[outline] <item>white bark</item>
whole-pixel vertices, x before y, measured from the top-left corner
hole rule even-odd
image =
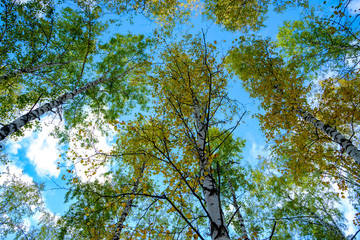
[[[320,130],[328,136],[330,137],[344,149],[346,153],[350,156],[359,164],[360,164],[360,151],[353,145],[351,141],[344,137],[342,134],[332,127],[326,124],[325,124],[313,116],[309,113],[301,109],[297,109],[299,110],[296,110],[305,121],[312,124],[318,129]]]
[[[18,118],[14,121],[4,126],[0,130],[0,141],[5,139],[8,136],[15,132],[29,122],[37,118],[38,118],[52,109],[57,107],[61,105],[67,101],[67,100],[72,99],[76,96],[84,92],[101,83],[111,80],[110,78],[105,78],[105,74],[103,76],[94,81],[89,83],[84,86],[73,91],[62,95],[56,99],[37,108],[25,114]],[[117,77],[122,77],[126,72],[119,76]]]
[[[360,151],[353,145],[351,141],[346,138],[339,132],[334,128],[329,125],[325,124],[319,120],[317,119],[309,113],[300,108],[296,109],[294,109],[305,121],[310,123],[330,137],[344,149],[346,153],[354,159],[356,163],[360,164]],[[284,98],[283,94],[285,90],[278,87],[280,86],[276,85],[275,84],[274,89]],[[272,73],[277,81],[276,76],[273,72]]]
[[[210,169],[209,163],[205,153],[206,138],[208,127],[201,118],[199,103],[195,103],[195,110],[194,115],[196,123],[197,129],[197,147],[200,163],[200,175],[204,178],[202,182],[203,192],[209,219],[210,227],[210,233],[212,240],[230,240],[227,229],[224,220],[223,212],[222,212],[219,193]]]
[[[334,128],[329,125],[324,123],[313,116],[309,113],[300,108],[295,109],[295,107],[293,110],[298,113],[301,117],[305,121],[312,124],[318,129],[324,133],[331,138],[343,148],[348,155],[354,159],[356,163],[360,164],[360,152],[357,147],[355,147],[351,141],[346,138],[339,132]],[[278,86],[274,86],[274,90],[275,88],[279,94],[283,95],[284,90],[280,89]]]
[[[125,220],[129,213],[133,204],[134,199],[130,197],[129,198],[123,211],[121,214],[120,219],[116,225],[116,228],[113,240],[118,240],[120,239],[120,235],[124,225]],[[137,190],[140,182],[140,178],[142,177],[145,167],[145,163],[144,163],[140,172],[140,174],[135,183],[131,192],[133,194],[137,193]]]
[[[231,193],[233,200],[233,205],[236,209],[237,213],[236,213],[238,218],[242,233],[242,236],[241,236],[243,240],[250,240],[250,237],[249,239],[245,224],[243,223],[245,222],[239,210],[240,207],[239,206],[236,197],[234,189],[232,185],[231,181],[229,181],[229,185],[230,187]]]

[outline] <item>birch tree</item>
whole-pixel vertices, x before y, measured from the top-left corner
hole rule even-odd
[[[82,78],[84,67],[89,61],[95,50],[95,40],[104,29],[98,21],[99,16],[96,11],[91,11],[84,6],[77,5],[78,9],[59,7],[59,1],[31,1],[22,3],[4,0],[1,4],[3,10],[1,14],[2,21],[0,27],[1,31],[0,46],[1,55],[0,86],[0,96],[1,108],[0,113],[2,125],[18,116],[19,112],[31,107],[41,100],[52,98],[70,90],[72,85]],[[72,84],[69,78],[73,79]]]
[[[126,123],[127,136],[125,135],[122,145],[122,154],[146,154],[148,158],[150,171],[164,179],[165,189],[156,195],[170,208],[167,212],[180,222],[175,226],[169,226],[169,235],[176,233],[179,226],[184,226],[185,236],[204,239],[206,232],[214,239],[229,239],[230,235],[227,225],[228,216],[224,212],[219,180],[221,176],[216,177],[216,170],[220,167],[216,165],[217,153],[230,133],[236,127],[230,125],[238,108],[236,104],[227,97],[227,76],[222,64],[214,55],[215,45],[204,42],[200,39],[187,36],[183,42],[171,44],[161,55],[162,62],[155,70],[155,75],[151,76],[149,81],[153,87],[154,108],[153,113],[150,117],[140,115],[137,121]],[[211,133],[210,129],[227,125],[229,129],[221,134]],[[134,149],[139,141],[152,149]],[[204,230],[204,219],[208,220],[209,230]],[[224,119],[217,117],[222,111],[225,115]],[[198,192],[202,190],[202,197]]]
[[[3,126],[0,130],[0,140],[4,139],[8,136],[17,131],[31,121],[38,118],[44,114],[49,112],[56,108],[62,107],[68,100],[79,98],[79,95],[86,96],[85,93],[88,93],[88,100],[81,103],[72,104],[69,108],[68,112],[79,111],[88,104],[96,110],[95,114],[106,113],[104,110],[112,101],[119,101],[116,106],[113,103],[108,111],[108,115],[105,115],[105,119],[113,119],[117,116],[122,113],[121,107],[121,103],[129,99],[137,100],[141,100],[143,97],[131,96],[138,88],[136,84],[132,86],[127,84],[126,79],[128,75],[135,76],[141,72],[143,68],[145,59],[144,48],[150,43],[142,36],[134,36],[128,35],[126,36],[118,35],[111,39],[109,43],[100,46],[106,54],[100,63],[97,64],[98,70],[104,74],[93,81],[85,84],[83,87],[79,87],[72,91],[64,94],[53,100],[37,108],[31,110],[11,123]],[[82,121],[84,113],[79,112],[76,119],[69,113],[63,114],[67,120],[75,124]],[[105,84],[104,90],[100,92],[99,84]],[[96,97],[97,103],[88,102],[94,100]],[[121,93],[113,92],[116,88]],[[138,69],[133,71],[136,63]],[[119,94],[123,96],[119,100]],[[73,109],[75,104],[75,109]]]
[[[239,42],[240,47],[233,51],[230,61],[233,69],[243,82],[245,88],[249,91],[251,96],[261,99],[261,106],[265,110],[265,114],[258,114],[263,129],[268,139],[274,141],[275,152],[280,156],[291,156],[292,162],[288,166],[292,173],[313,171],[317,169],[324,170],[334,176],[339,175],[356,177],[359,159],[359,150],[352,142],[352,127],[356,120],[342,119],[340,115],[351,113],[357,107],[351,108],[350,102],[335,100],[337,96],[333,95],[332,104],[319,104],[319,106],[311,107],[307,99],[313,85],[306,84],[307,79],[300,71],[296,62],[291,61],[287,62],[277,54],[273,44],[268,40],[252,38],[247,39],[243,38]],[[324,99],[332,96],[324,92]],[[346,186],[339,182],[339,186]],[[331,108],[335,105],[339,107]],[[338,147],[332,143],[337,143]]]

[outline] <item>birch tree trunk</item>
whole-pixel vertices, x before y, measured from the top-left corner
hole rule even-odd
[[[312,124],[318,129],[320,130],[328,136],[330,137],[343,148],[348,155],[354,159],[356,163],[360,164],[360,151],[353,145],[351,141],[346,138],[339,132],[334,128],[327,124],[325,124],[321,121],[316,118],[309,113],[301,109],[296,109],[298,110],[295,110],[301,117],[305,121]]]
[[[216,186],[216,184],[211,172],[210,165],[205,153],[206,140],[206,136],[208,132],[208,126],[201,118],[200,109],[199,105],[195,101],[195,111],[194,116],[196,124],[197,130],[197,149],[199,157],[200,165],[200,174],[201,178],[203,178],[202,182],[203,192],[207,210],[210,226],[210,233],[212,240],[230,240],[229,234],[224,221],[224,216],[221,207],[219,192]]]
[[[94,81],[89,83],[84,86],[73,91],[62,95],[56,99],[37,108],[25,114],[18,118],[14,121],[4,126],[0,130],[0,141],[5,139],[8,136],[15,132],[29,122],[39,117],[53,109],[61,105],[67,101],[67,100],[72,99],[76,96],[94,87],[101,83],[114,79],[115,78],[105,78],[105,73],[103,76]],[[117,78],[123,77],[127,72],[126,72],[116,77]]]
[[[230,180],[229,182],[228,180],[229,184],[231,193],[233,200],[233,204],[236,209],[237,213],[236,214],[238,218],[240,225],[242,233],[241,239],[246,240],[250,240],[250,237],[249,239],[248,235],[244,222],[244,220],[239,210],[240,207],[239,206],[237,202],[237,201],[234,189]]]
[[[300,108],[295,109],[294,107],[293,109],[294,111],[299,114],[302,119],[307,122],[312,124],[318,129],[324,133],[331,138],[343,148],[348,155],[354,159],[356,163],[360,164],[360,151],[355,147],[351,141],[346,138],[339,132],[334,128],[329,125],[324,123],[313,116],[309,113]],[[277,85],[273,86],[281,96],[284,97],[282,93],[286,92]],[[273,72],[274,77],[276,78],[276,77]]]
[[[133,204],[134,199],[130,197],[129,198],[123,211],[121,214],[120,219],[116,225],[116,228],[113,240],[118,240],[120,239],[120,235],[124,225],[125,220],[129,213]],[[137,190],[140,182],[140,178],[141,178],[145,169],[145,161],[141,169],[140,174],[135,183],[131,192],[133,194],[137,193]]]
[[[307,112],[300,108],[295,109],[294,107],[293,109],[294,111],[299,114],[302,119],[307,122],[311,124],[331,138],[344,149],[347,154],[354,159],[356,163],[360,164],[360,150],[358,150],[358,148],[354,146],[352,142],[346,138],[339,132],[334,128],[329,125],[324,123],[316,118],[308,112]],[[278,93],[283,96],[284,90],[279,88],[277,85],[273,87],[276,89]]]
[[[343,148],[348,155],[354,159],[356,163],[360,164],[360,151],[353,145],[351,141],[346,138],[339,132],[334,128],[327,124],[325,124],[321,121],[316,118],[309,113],[300,108],[295,109],[294,107],[295,112],[298,113],[301,117],[305,121],[312,124],[318,129],[324,133],[331,138]],[[274,88],[283,97],[285,90],[281,89],[278,85],[275,85]],[[273,76],[277,79],[276,75],[272,72]]]

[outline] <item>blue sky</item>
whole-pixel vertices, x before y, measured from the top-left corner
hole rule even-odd
[[[27,132],[24,137],[20,138],[16,141],[10,140],[6,143],[6,152],[11,160],[10,169],[26,181],[34,180],[36,181],[45,182],[47,190],[44,193],[44,197],[48,210],[56,215],[61,215],[67,209],[67,205],[63,203],[66,190],[59,190],[55,182],[61,186],[66,184],[61,178],[65,170],[61,169],[57,169],[57,162],[61,160],[59,157],[63,152],[58,145],[58,140],[49,135],[53,129],[52,116],[44,116],[41,121],[49,123],[43,126],[42,132]],[[257,101],[249,98],[248,93],[243,90],[239,81],[234,81],[229,92],[231,98],[235,99],[245,106],[249,114],[244,119],[245,123],[241,124],[235,132],[236,137],[237,136],[247,140],[243,155],[245,160],[251,162],[256,161],[258,154],[267,155],[264,135],[260,132],[258,120],[250,116],[259,111]],[[189,31],[193,33],[198,33],[203,29],[208,29],[206,37],[207,41],[212,42],[216,41],[223,47],[225,51],[230,48],[232,41],[240,36],[240,33],[233,33],[224,31],[214,24],[207,21],[202,21],[201,16],[197,16],[190,19],[194,25],[194,29],[188,29],[184,25],[175,30],[180,34],[185,31]],[[300,17],[300,9],[292,9],[283,14],[278,14],[270,13],[267,27],[260,32],[265,36],[275,38],[277,30],[284,20],[294,20]],[[133,27],[127,24],[109,30],[124,33],[129,31],[135,34],[140,33],[151,34],[154,24],[140,17],[135,19]],[[111,149],[111,143],[112,139],[107,139],[103,136],[100,136],[98,132],[93,132],[99,136],[99,142],[96,147],[105,151]],[[344,200],[344,204],[342,207],[346,213],[348,219],[352,219],[353,213],[347,200]],[[360,0],[357,0],[350,6],[351,8],[360,7]],[[102,169],[93,179],[101,176],[99,175],[107,169]],[[350,224],[349,233],[354,233],[354,229]],[[80,171],[84,172],[84,167],[77,166]],[[80,174],[85,181],[86,176]],[[131,118],[132,115],[124,118]]]

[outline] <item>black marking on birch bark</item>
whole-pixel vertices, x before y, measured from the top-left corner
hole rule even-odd
[[[3,139],[7,136],[10,131],[10,125],[6,125],[2,127],[0,133],[0,138]]]
[[[209,191],[209,196],[212,196],[217,194],[218,192],[215,187],[210,188],[212,189],[205,187],[202,188],[207,191],[208,193]]]
[[[224,224],[217,225],[213,220],[211,223],[211,235],[213,240],[216,239],[226,236],[229,240],[229,236],[228,236],[226,228]],[[216,235],[213,234],[216,233]]]
[[[216,188],[215,182],[211,174],[209,172],[207,176],[205,176],[204,182],[205,180],[205,179],[209,179],[208,182],[210,182],[211,188],[211,189],[207,187],[204,186],[203,188],[209,192],[210,192],[209,196],[214,196],[212,195],[218,194],[218,192]]]

